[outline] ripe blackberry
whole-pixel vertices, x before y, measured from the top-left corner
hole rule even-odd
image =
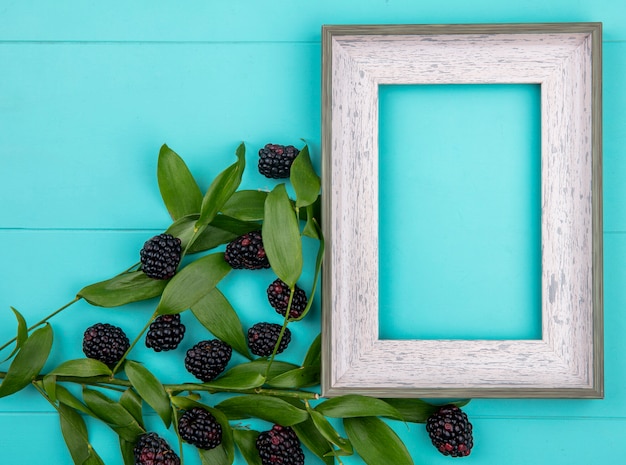
[[[223,372],[231,357],[232,353],[232,349],[230,345],[218,339],[214,339],[200,342],[187,351],[185,359],[185,366],[187,370],[197,378],[204,382],[211,381]]]
[[[180,418],[178,424],[178,429],[182,439],[198,448],[208,450],[217,447],[222,441],[222,428],[220,424],[210,412],[200,407],[195,407],[186,411]]]
[[[304,455],[298,437],[292,428],[279,425],[274,425],[271,430],[260,433],[256,441],[256,447],[258,451],[263,465],[304,465]]]
[[[270,266],[263,244],[261,231],[254,231],[243,235],[234,240],[227,245],[224,256],[225,260],[233,269],[249,269],[253,270],[260,269],[269,268]]]
[[[144,245],[140,252],[141,268],[148,277],[155,279],[165,280],[174,276],[181,259],[182,250],[180,239],[164,233],[153,237],[144,243]]]
[[[267,289],[267,294],[270,305],[281,315],[285,316],[289,302],[290,294],[289,286],[280,279],[276,279]],[[305,292],[296,285],[289,315],[290,318],[297,318],[301,316],[306,307],[308,301]]]
[[[275,144],[266,144],[263,148],[259,150],[259,156],[258,169],[260,173],[266,177],[278,179],[283,178],[288,178],[290,174],[291,165],[299,153],[298,149],[291,145],[286,146]]]
[[[174,350],[182,340],[184,336],[186,327],[181,323],[180,314],[174,315],[161,315],[152,322],[145,338],[145,343],[148,348],[152,348],[155,352]]]
[[[139,439],[134,448],[135,465],[180,465],[180,460],[178,456],[170,447],[166,441],[155,433],[152,432],[142,435]]]
[[[268,323],[263,322],[253,325],[248,331],[248,345],[252,353],[259,356],[269,356],[272,354],[280,333],[282,326],[278,324]],[[287,347],[291,339],[291,333],[289,328],[285,328],[280,344],[276,352],[278,354],[284,351]]]
[[[426,424],[426,429],[434,446],[444,455],[455,457],[463,457],[469,455],[473,446],[472,425],[469,421],[467,415],[459,408],[453,405],[445,405],[429,417]]]
[[[105,323],[98,323],[85,330],[82,343],[83,351],[86,356],[100,361],[109,366],[113,366],[119,362],[130,346],[129,340],[121,328]]]

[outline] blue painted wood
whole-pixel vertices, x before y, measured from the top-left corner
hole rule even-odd
[[[626,122],[622,111],[626,104],[623,76],[626,71],[626,3],[616,0],[530,0],[514,3],[495,0],[424,2],[393,0],[294,2],[283,0],[224,2],[189,1],[175,7],[143,1],[128,4],[117,1],[95,4],[68,0],[61,4],[36,0],[3,3],[0,11],[0,343],[12,336],[16,325],[9,306],[17,307],[31,323],[68,301],[84,285],[111,276],[135,262],[142,242],[169,224],[155,181],[156,157],[161,143],[167,143],[184,157],[203,186],[234,159],[234,150],[241,140],[247,141],[251,155],[266,142],[295,143],[306,137],[320,166],[320,28],[323,23],[443,23],[547,21],[604,21],[604,89],[606,396],[604,400],[475,400],[466,408],[475,425],[476,448],[464,462],[485,465],[544,463],[561,464],[613,463],[626,429],[626,367],[623,362],[626,306],[626,203],[624,197]],[[71,462],[60,436],[57,413],[31,389],[0,401],[1,463]],[[56,346],[48,367],[66,358],[82,356],[78,342],[86,325],[105,320],[125,326],[129,332],[137,331],[157,303],[149,302],[109,311],[80,303],[55,319]],[[222,284],[247,326],[260,319],[278,318],[266,304],[259,304],[271,272],[231,276]],[[448,463],[430,445],[421,425],[393,424],[418,463]],[[309,319],[294,327],[294,341],[285,359],[296,362],[319,329],[319,307]],[[88,421],[91,438],[108,465],[121,465],[115,436],[101,425]],[[164,360],[138,346],[136,358],[144,360],[161,377],[170,381],[185,374],[176,357],[183,349]],[[246,187],[271,188],[276,184],[251,171],[243,180]],[[190,341],[205,336],[201,329],[190,327]],[[160,429],[156,416],[148,414],[149,425]],[[188,450],[185,464],[199,464]],[[344,464],[361,464],[360,459],[346,458]],[[307,464],[320,463],[314,457],[307,457]]]

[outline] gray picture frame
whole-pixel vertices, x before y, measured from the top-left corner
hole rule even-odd
[[[556,23],[550,24],[444,25],[329,25],[322,28],[323,68],[322,84],[323,228],[326,240],[323,281],[322,362],[322,395],[333,396],[352,393],[385,397],[419,397],[436,398],[475,397],[603,398],[603,301],[601,80],[602,66],[602,23]],[[503,84],[539,84],[541,88],[541,157],[542,337],[538,340],[384,340],[378,338],[378,86],[389,84]]]

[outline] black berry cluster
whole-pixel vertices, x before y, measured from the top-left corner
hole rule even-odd
[[[214,339],[200,342],[187,351],[185,359],[185,366],[187,370],[197,378],[204,382],[211,381],[222,373],[230,360],[232,353],[232,349],[230,345],[218,339]]]
[[[180,238],[176,238],[169,234],[164,233],[153,237],[146,242],[140,252],[141,269],[148,277],[161,280],[168,279],[174,276],[181,259],[182,250]]]
[[[227,245],[224,256],[227,263],[234,269],[248,269],[252,270],[269,268],[270,266],[263,244],[261,231],[254,231],[243,235],[234,240]]]
[[[304,455],[298,437],[292,428],[279,425],[274,425],[271,430],[260,433],[256,441],[256,446],[263,465],[304,465]]]
[[[259,156],[258,169],[260,173],[266,177],[275,179],[286,178],[290,176],[291,165],[299,153],[298,149],[291,145],[286,146],[277,144],[267,144],[259,150]]]
[[[272,355],[275,346],[278,340],[282,325],[263,322],[253,325],[248,331],[248,345],[252,353],[259,356],[268,356]],[[288,346],[291,340],[291,333],[289,328],[285,328],[282,339],[276,352],[278,354],[284,351]]]
[[[467,416],[459,407],[452,405],[445,405],[429,417],[426,424],[426,429],[433,444],[443,455],[455,457],[463,457],[469,455],[473,446],[472,425],[469,421]]]
[[[285,316],[288,307],[290,295],[290,287],[280,279],[277,279],[271,283],[267,289],[267,294],[269,303],[276,311],[278,313]],[[301,316],[307,305],[308,300],[304,291],[296,285],[294,289],[294,294],[292,300],[289,316],[291,318],[297,318]]]
[[[85,330],[82,345],[83,351],[86,356],[100,361],[109,366],[113,366],[119,362],[130,346],[129,339],[121,328],[107,323],[97,323]]]
[[[166,441],[155,433],[147,433],[140,437],[134,448],[135,465],[180,465],[180,459],[176,453],[172,450]]]
[[[148,348],[152,348],[156,352],[173,350],[179,345],[183,338],[185,333],[185,326],[181,323],[181,319],[179,313],[174,315],[161,315],[152,322],[145,338],[145,343]]]
[[[199,448],[207,450],[217,447],[222,441],[222,428],[220,424],[210,412],[200,407],[194,407],[184,412],[178,422],[178,428],[181,438],[185,441]]]

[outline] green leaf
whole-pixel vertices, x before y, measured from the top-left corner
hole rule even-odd
[[[202,194],[197,184],[183,159],[166,145],[162,145],[158,158],[157,175],[158,183],[162,198],[167,209],[173,219],[176,220],[186,215],[194,213],[199,213],[202,202]]]
[[[210,185],[202,201],[200,216],[196,224],[196,229],[198,230],[212,222],[214,218],[226,202],[237,189],[239,187],[245,167],[245,145],[242,143],[236,150],[237,161],[219,174]]]
[[[319,177],[316,173],[311,162],[309,152],[308,145],[305,145],[293,162],[290,172],[290,180],[294,188],[296,195],[296,206],[299,208],[311,205],[316,201],[321,187],[321,181]]]
[[[439,409],[440,405],[432,404],[419,399],[403,398],[385,398],[384,401],[395,408],[400,414],[404,421],[416,423],[426,423],[427,419]],[[448,402],[459,407],[467,404],[470,400],[462,400],[464,401]]]
[[[28,337],[28,332],[27,325],[26,321],[19,311],[12,307],[10,307],[14,313],[16,317],[18,324],[17,332],[16,337],[16,344],[14,348],[10,354],[0,363],[4,362],[12,358],[15,354],[22,346]]]
[[[142,398],[131,388],[126,389],[120,397],[119,402],[135,419],[143,428],[142,402]]]
[[[345,418],[343,421],[345,430],[355,450],[361,457],[367,465],[393,464],[396,465],[413,465],[413,461],[405,445],[395,432],[381,420],[375,417],[356,417],[354,418]]]
[[[262,221],[264,217],[264,204],[267,196],[267,192],[258,190],[242,190],[234,192],[221,209],[222,213],[234,218],[245,221]]]
[[[134,271],[119,275],[108,280],[102,281],[85,287],[79,291],[78,296],[84,299],[92,305],[104,307],[115,307],[160,296],[168,281],[166,280],[157,280],[149,278],[141,271]]]
[[[58,366],[49,373],[60,376],[83,377],[110,376],[112,373],[110,368],[103,363],[97,360],[88,358],[69,360]]]
[[[320,240],[320,234],[319,228],[317,222],[318,221],[314,215],[314,208],[311,204],[306,207],[306,223],[302,233],[305,236],[315,239]]]
[[[57,404],[57,396],[56,392],[57,384],[57,379],[56,375],[50,374],[44,376],[42,383],[45,391],[49,399],[52,404]]]
[[[243,372],[238,370],[235,372],[228,371],[215,380],[203,383],[203,385],[222,389],[237,390],[244,390],[253,389],[262,386],[265,381],[265,377],[261,374],[249,372]]]
[[[228,454],[222,443],[219,446],[213,449],[207,450],[201,449],[197,449],[201,460],[201,465],[230,465],[234,462],[228,458]]]
[[[302,244],[297,219],[286,191],[285,184],[279,184],[268,194],[265,204],[265,220],[262,228],[263,244],[271,266],[276,275],[292,289],[301,275],[303,265]]]
[[[94,390],[85,388],[83,391],[83,399],[88,407],[96,416],[107,424],[122,438],[130,442],[136,442],[137,438],[146,431],[144,430],[135,419],[122,405],[107,397],[103,394]]]
[[[308,350],[304,360],[302,366],[306,366],[319,367],[321,364],[321,332],[314,340],[311,344]]]
[[[228,373],[239,374],[254,373],[262,375],[266,374],[269,361],[262,359],[258,359],[251,362],[238,364],[231,369]],[[274,360],[270,367],[268,375],[270,379],[292,370],[299,368],[297,365],[285,362]]]
[[[215,407],[222,411],[228,418],[233,420],[254,417],[258,418],[285,426],[290,426],[306,420],[309,416],[307,412],[292,405],[278,398],[255,395],[243,395],[226,399]]]
[[[119,440],[121,454],[123,459],[124,465],[136,465],[134,454],[134,448],[135,444],[127,441],[120,437]]]
[[[317,456],[327,465],[334,465],[335,462],[334,457],[327,455],[333,453],[331,446],[327,439],[319,431],[311,418],[310,418],[305,421],[292,426],[301,442],[312,452]]]
[[[317,253],[315,269],[313,284],[307,304],[301,315],[292,321],[298,321],[304,318],[308,313],[312,307],[313,302],[319,280],[320,275],[324,256],[325,244],[323,237],[320,231],[318,253]]]
[[[342,455],[352,455],[353,451],[353,448],[350,442],[346,439],[341,437],[339,434],[326,418],[318,412],[314,411],[308,411],[314,424],[317,429],[326,440],[340,448]]]
[[[216,288],[215,288],[191,307],[191,311],[200,323],[214,335],[221,340],[229,345],[238,352],[249,359],[251,358],[247,345],[247,341],[242,324],[236,312],[224,295]]]
[[[220,280],[230,272],[231,268],[225,261],[223,253],[215,253],[200,258],[185,267],[174,276],[164,290],[161,300],[157,307],[157,314],[172,314],[179,313],[193,306],[212,291]]]
[[[296,389],[309,386],[314,386],[320,384],[320,367],[315,367],[310,366],[306,367],[299,367],[284,373],[268,380],[267,384],[273,387],[277,387],[291,389]]]
[[[256,445],[256,439],[258,438],[259,432],[254,430],[250,430],[234,429],[233,432],[234,440],[242,455],[248,465],[262,465],[262,464]]]
[[[19,391],[31,383],[41,371],[49,355],[52,346],[53,338],[53,334],[52,329],[48,323],[45,326],[32,333],[24,343],[12,362],[0,387],[0,397],[4,397]]]
[[[57,385],[55,390],[57,399],[59,402],[73,409],[81,412],[87,415],[97,418],[97,416],[90,410],[79,400],[64,387],[61,385]]]
[[[131,360],[126,360],[125,367],[125,372],[129,380],[137,392],[146,403],[151,406],[164,422],[166,428],[169,428],[171,421],[171,410],[169,397],[163,386],[159,381],[149,370],[139,363]]]
[[[57,409],[59,413],[60,422],[62,434],[73,461],[77,465],[82,465],[87,463],[95,465],[100,464],[104,465],[104,463],[97,454],[89,442],[87,430],[84,420],[77,412],[64,404],[60,404]]]
[[[399,420],[404,419],[400,413],[393,407],[384,401],[376,398],[357,395],[346,395],[326,400],[315,407],[315,410],[326,416],[337,418],[378,416],[383,416]]]

